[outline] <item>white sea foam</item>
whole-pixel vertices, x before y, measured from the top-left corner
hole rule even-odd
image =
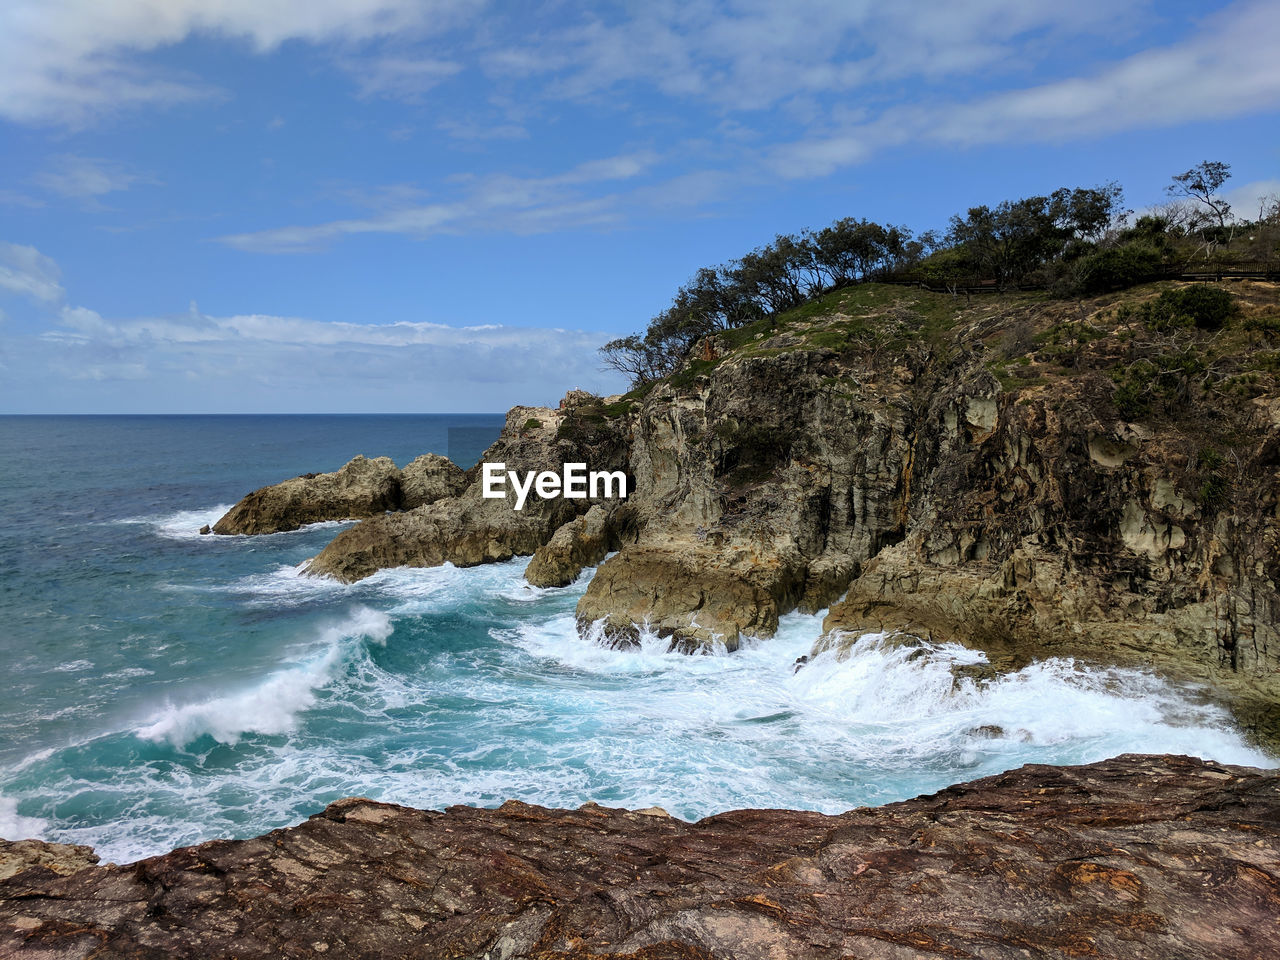
[[[146,676],[154,675],[155,671],[149,668],[135,667],[130,667],[101,675],[100,679],[107,680],[134,679]]]
[[[225,586],[214,588],[220,592],[229,592],[253,597],[253,603],[282,604],[294,605],[308,602],[321,597],[339,595],[350,590],[349,586],[331,578],[306,575],[305,562],[295,565],[281,564],[271,571],[239,578]]]
[[[95,665],[89,660],[80,659],[73,661],[65,662],[52,668],[55,672],[80,672],[91,668]]]
[[[365,589],[373,590],[383,597],[397,602],[395,613],[410,615],[432,611],[466,602],[520,592],[525,585],[522,574],[529,561],[527,556],[498,563],[482,564],[474,567],[460,568],[450,563],[424,568],[403,567],[380,570],[362,583]]]
[[[774,638],[748,642],[733,655],[689,656],[667,651],[668,643],[645,631],[637,651],[611,649],[578,636],[572,608],[584,584],[518,599],[525,560],[476,568],[384,571],[362,584],[337,588],[391,613],[361,609],[251,688],[160,711],[133,732],[140,738],[187,747],[189,762],[102,767],[111,774],[85,776],[39,758],[4,787],[32,813],[48,819],[51,839],[94,844],[102,856],[127,861],[214,836],[248,836],[300,820],[341,796],[356,793],[424,808],[463,803],[494,807],[510,797],[564,808],[590,801],[632,807],[658,804],[687,819],[738,807],[796,807],[832,812],[904,798],[1030,762],[1079,763],[1127,752],[1176,752],[1255,766],[1276,763],[1241,739],[1224,712],[1197,695],[1144,672],[1089,668],[1061,658],[988,680],[957,679],[953,666],[982,662],[982,655],[955,645],[897,646],[874,634],[860,639],[842,659],[827,653],[795,669],[820,633],[822,616],[787,615]],[[411,619],[461,606],[473,618],[492,620],[489,638],[470,646],[435,641],[435,621]],[[387,641],[392,616],[407,623],[406,640],[383,652],[366,644]],[[94,816],[58,818],[55,809],[78,806]],[[246,740],[251,731],[293,735]],[[206,733],[219,743],[195,744]]]
[[[232,508],[233,504],[224,503],[209,507],[177,511],[165,514],[128,517],[112,522],[127,524],[141,524],[151,526],[157,534],[168,539],[183,540],[204,540],[212,543],[245,538],[235,535],[229,536],[221,535],[215,540],[199,533],[203,526],[212,526]],[[296,530],[258,536],[286,536],[311,530],[327,528],[339,529],[355,524],[355,520],[332,520],[303,525]]]
[[[392,602],[391,612],[395,615],[414,615],[446,609],[460,604],[498,597],[518,602],[530,602],[563,592],[531,587],[522,577],[530,558],[522,557],[503,562],[462,569],[450,563],[432,567],[407,567],[385,568],[354,584],[346,584],[332,578],[306,574],[307,561],[294,565],[281,564],[271,571],[245,576],[219,586],[174,586],[175,589],[241,594],[254,598],[251,603],[300,604],[320,598],[344,595]]]
[[[331,681],[335,671],[349,653],[353,643],[363,638],[383,645],[393,630],[391,620],[386,614],[362,607],[347,620],[323,631],[317,650],[304,660],[282,667],[257,685],[248,689],[211,698],[201,702],[180,705],[168,704],[135,732],[138,737],[155,742],[165,741],[180,748],[206,734],[223,743],[234,744],[246,733],[285,734],[295,730],[299,714],[315,704],[317,689]]]
[[[0,838],[11,840],[38,839],[44,838],[49,822],[41,818],[23,816],[17,813],[17,800],[0,795]]]
[[[214,524],[231,508],[232,504],[220,504],[215,506],[200,509],[179,511],[168,515],[131,518],[124,522],[144,523],[153,527],[157,534],[168,539],[187,540],[201,538],[200,529],[204,526]]]
[[[1123,752],[1188,753],[1228,763],[1266,765],[1274,761],[1244,741],[1222,708],[1201,701],[1194,690],[1173,685],[1145,671],[1084,666],[1070,659],[1053,658],[989,680],[955,679],[952,664],[982,662],[973,652],[956,645],[927,645],[914,649],[885,644],[879,634],[861,638],[841,661],[832,653],[823,654],[796,673],[790,685],[796,698],[832,737],[856,737],[861,748],[886,757],[919,759],[950,752],[961,761],[973,761],[981,754],[1006,754],[1030,761],[1036,752],[1061,750],[1070,762],[1088,762]]]
[[[1222,708],[1202,702],[1194,690],[1176,686],[1144,671],[1086,667],[1065,659],[1048,660],[987,681],[955,677],[953,666],[984,662],[981,654],[954,644],[924,644],[915,648],[885,643],[882,635],[863,636],[842,658],[827,652],[796,670],[796,658],[807,654],[820,629],[821,617],[785,616],[775,639],[753,643],[731,656],[692,657],[666,652],[667,643],[644,633],[639,651],[620,651],[578,639],[570,615],[500,633],[525,652],[587,675],[635,678],[613,693],[614,708],[669,734],[698,738],[726,724],[760,725],[733,731],[735,739],[776,738],[772,724],[784,722],[794,730],[788,745],[794,757],[843,759],[868,766],[907,769],[914,765],[1016,765],[1022,762],[1086,762],[1125,752],[1187,753],[1230,763],[1269,765],[1275,761],[1243,740]]]

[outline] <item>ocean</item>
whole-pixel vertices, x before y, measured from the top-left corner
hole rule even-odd
[[[274,416],[0,417],[0,647],[6,670],[0,709],[0,836],[91,844],[106,861],[127,862],[211,838],[246,837],[298,822],[339,798],[353,794],[430,809],[460,803],[494,807],[511,798],[552,806],[660,806],[688,820],[742,807],[795,807],[830,812],[899,800],[1028,763],[1080,763],[1131,751],[1185,753],[1231,763],[1273,766],[1200,691],[1172,686],[1150,674],[1049,660],[987,683],[954,679],[952,665],[982,658],[957,646],[935,645],[922,657],[865,636],[844,661],[827,654],[795,669],[820,632],[821,615],[787,615],[776,637],[746,642],[739,653],[684,657],[652,637],[636,652],[610,650],[578,635],[572,614],[591,571],[564,590],[540,590],[524,584],[524,559],[469,569],[393,569],[351,586],[300,576],[300,567],[344,525],[323,523],[297,532],[250,538],[198,535],[250,489],[306,472],[334,470],[358,453],[406,462],[423,452],[448,453],[449,428],[498,432],[502,415],[423,416]]]

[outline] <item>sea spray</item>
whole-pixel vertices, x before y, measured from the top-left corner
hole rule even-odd
[[[15,840],[43,838],[48,827],[48,821],[42,818],[23,816],[17,812],[17,800],[0,795],[0,838]]]
[[[574,611],[591,571],[565,589],[538,590],[524,582],[522,559],[475,568],[386,569],[352,586],[300,575],[299,566],[333,535],[326,529],[255,538],[173,537],[163,528],[204,518],[139,505],[126,514],[151,521],[90,528],[68,571],[106,563],[108,574],[81,582],[92,616],[57,647],[17,647],[16,676],[47,691],[9,714],[9,731],[26,736],[0,765],[0,788],[11,814],[54,840],[92,844],[104,858],[124,862],[216,836],[249,836],[302,820],[342,796],[357,794],[427,808],[457,803],[495,806],[510,798],[572,808],[588,800],[633,808],[658,804],[687,819],[743,806],[798,807],[832,812],[899,799],[1029,762],[1080,762],[1122,752],[1167,750],[1253,764],[1273,762],[1244,742],[1224,714],[1197,695],[1139,671],[1101,670],[1065,660],[1048,661],[991,680],[957,679],[955,666],[982,659],[965,648],[930,643],[909,649],[873,636],[858,640],[843,659],[827,653],[796,669],[821,632],[821,616],[786,615],[773,638],[747,639],[735,654],[688,656],[668,651],[669,641],[643,630],[637,650],[616,650],[579,636]],[[41,622],[42,635],[62,636],[57,620]],[[112,568],[126,548],[136,558]],[[38,650],[44,660],[22,666]]]
[[[335,669],[348,657],[352,643],[364,639],[383,645],[392,632],[391,619],[386,614],[367,608],[359,608],[348,620],[325,629],[321,635],[317,650],[300,662],[283,667],[252,688],[211,698],[205,701],[177,706],[168,703],[155,717],[135,730],[140,738],[157,742],[166,741],[177,748],[206,735],[221,743],[234,744],[246,733],[285,734],[295,730],[298,714],[315,704],[317,688],[332,680]]]

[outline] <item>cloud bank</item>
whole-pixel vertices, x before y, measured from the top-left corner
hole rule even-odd
[[[154,318],[106,319],[91,308],[68,305],[57,263],[32,247],[0,243],[0,294],[35,307],[41,321],[25,333],[10,332],[0,347],[0,367],[6,371],[0,401],[8,411],[49,412],[49,398],[77,399],[88,394],[143,405],[143,412],[159,412],[131,385],[145,380],[150,394],[167,397],[167,412],[337,411],[386,410],[449,412],[498,412],[518,402],[553,402],[574,386],[609,393],[624,387],[620,379],[599,369],[596,350],[610,335],[591,331],[515,327],[498,323],[463,326],[408,320],[373,325],[256,314],[217,317],[204,314],[193,304],[186,313]],[[132,412],[127,406],[106,412]]]

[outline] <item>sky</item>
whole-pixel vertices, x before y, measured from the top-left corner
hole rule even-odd
[[[1206,159],[1231,163],[1230,197],[1242,214],[1280,184],[1280,1],[964,0],[722,0],[571,3],[446,0],[6,0],[0,7],[0,413],[485,412],[556,401],[570,387],[611,394],[626,385],[601,367],[596,350],[605,340],[641,329],[699,267],[722,263],[784,234],[852,215],[929,230],[968,206],[1118,180],[1134,209],[1161,203],[1171,177]]]

